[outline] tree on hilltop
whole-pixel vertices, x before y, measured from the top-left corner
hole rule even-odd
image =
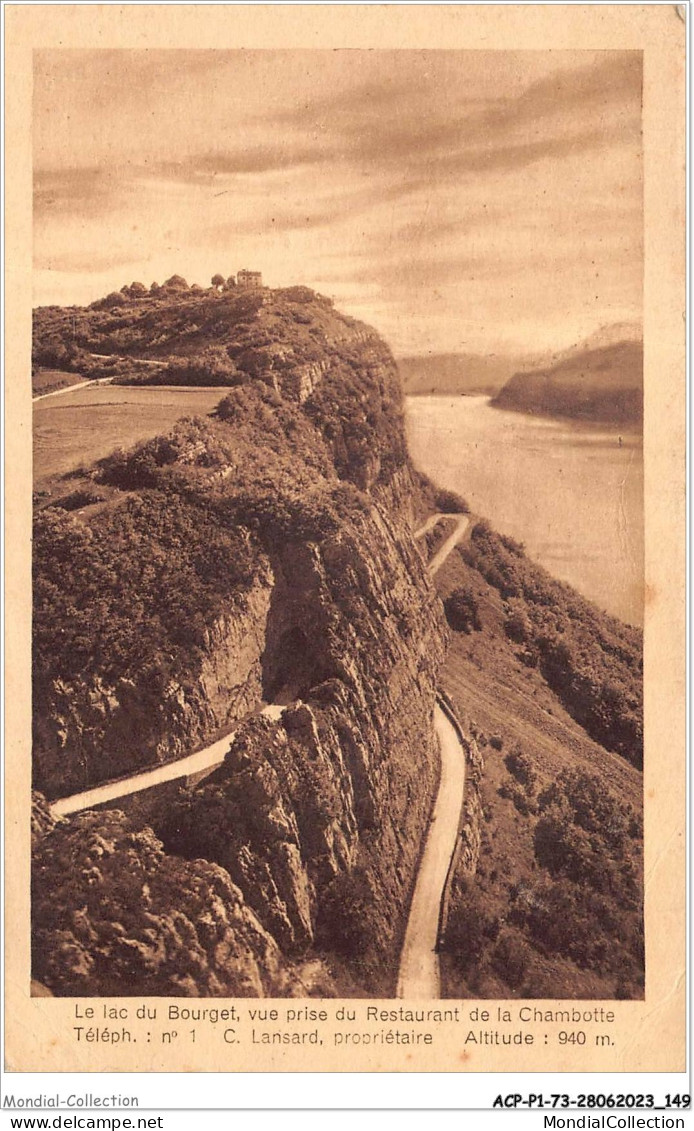
[[[173,275],[163,283],[163,287],[170,290],[190,290],[187,281],[182,277],[178,275]]]
[[[121,294],[128,298],[138,298],[147,294],[147,288],[140,282],[135,281],[128,285],[124,285],[121,289]]]
[[[219,272],[212,277],[211,281],[211,285],[217,289],[224,286],[225,281],[223,276]]]
[[[114,306],[122,306],[127,302],[125,295],[119,292],[112,292],[96,304],[91,305],[103,308],[108,308]]]

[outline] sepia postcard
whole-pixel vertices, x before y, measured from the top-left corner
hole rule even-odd
[[[9,1071],[683,1072],[685,1052],[685,14],[674,5],[7,5],[6,492],[6,1064]]]

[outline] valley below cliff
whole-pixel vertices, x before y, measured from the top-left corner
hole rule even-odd
[[[554,581],[472,516],[471,532],[434,578],[429,568],[438,535],[414,536],[427,515],[466,507],[415,470],[406,447],[400,378],[389,350],[373,330],[337,312],[330,301],[302,287],[252,294],[178,291],[65,312],[52,307],[36,313],[35,354],[42,364],[81,364],[128,385],[218,385],[220,398],[212,415],[181,418],[171,430],[41,480],[35,496],[33,666],[33,978],[55,995],[286,996],[393,996],[409,907],[440,776],[434,710],[443,693],[459,722],[467,761],[466,790],[440,940],[447,995],[508,994],[558,996],[639,996],[643,985],[640,952],[640,636]],[[228,734],[224,760],[206,776],[116,805],[59,816],[50,808],[57,799],[182,757]],[[570,951],[526,911],[527,883],[539,884],[535,906],[563,899],[564,917],[602,924],[601,947]],[[532,727],[514,707],[518,693],[537,700],[548,717]],[[498,878],[514,822],[520,822],[518,865]],[[626,924],[630,933],[616,961],[607,952]],[[490,716],[485,694],[505,713],[503,726]],[[483,907],[471,904],[477,876],[482,875]]]

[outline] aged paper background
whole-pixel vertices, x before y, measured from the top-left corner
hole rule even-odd
[[[39,6],[6,8],[7,169],[6,346],[6,793],[6,1028],[9,1071],[305,1070],[354,1071],[683,1071],[685,1059],[685,596],[684,81],[685,25],[675,5],[615,6],[331,6]],[[209,47],[576,49],[622,48],[644,51],[645,233],[645,495],[646,517],[645,721],[645,800],[646,1001],[602,1003],[617,1015],[610,1029],[611,1045],[596,1048],[591,1029],[585,1047],[543,1048],[541,1026],[523,1026],[540,1037],[533,1046],[462,1051],[467,1022],[438,1030],[433,1046],[334,1049],[330,1036],[335,1020],[322,1026],[323,1047],[269,1048],[224,1045],[219,1026],[200,1028],[195,1045],[163,1046],[158,1036],[166,1021],[150,1026],[157,1039],[147,1043],[143,1030],[138,1045],[75,1044],[75,1000],[29,997],[30,589],[31,397],[28,369],[31,335],[31,109],[32,49],[61,46],[114,48]],[[165,1017],[167,1000],[151,998],[147,1003]],[[344,1002],[363,1019],[367,1002]],[[187,1000],[178,1004],[225,1006],[228,1002]],[[475,1002],[443,1002],[470,1012]],[[342,1002],[324,1002],[332,1018]],[[274,1002],[280,1012],[302,1003]],[[494,1014],[496,1003],[479,1003]],[[563,1003],[586,1009],[589,1002]],[[81,1002],[102,1009],[100,1000]]]

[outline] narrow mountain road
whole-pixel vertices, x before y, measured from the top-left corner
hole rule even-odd
[[[438,513],[429,517],[422,527],[415,532],[414,539],[420,539],[443,520],[456,520],[456,527],[440,547],[428,564],[429,572],[434,575],[457,545],[463,540],[468,531],[470,523],[470,516],[457,513]]]
[[[47,393],[32,397],[32,403],[43,400],[49,397],[53,397],[72,392],[90,385],[104,385],[113,383],[111,378],[93,378]],[[113,355],[94,353],[88,355],[95,359],[104,360],[130,360],[145,365],[161,368],[166,367],[169,362],[150,359],[122,358],[118,355]]]
[[[435,728],[441,751],[441,774],[439,788],[415,885],[400,962],[396,996],[409,999],[434,998],[440,997],[440,977],[437,947],[440,908],[450,862],[456,843],[465,782],[465,760],[456,729],[438,704],[435,709]]]
[[[203,749],[178,760],[162,764],[128,777],[101,784],[85,791],[53,802],[50,807],[54,816],[64,816],[109,803],[153,788],[161,784],[210,772],[222,764],[236,733],[231,732]],[[259,713],[275,720],[279,719],[284,707],[271,704],[264,707]]]
[[[194,775],[215,768],[222,763],[233,738],[230,734],[202,750],[178,760],[159,765],[152,769],[143,771],[130,777],[101,784],[83,792],[60,799],[51,805],[51,812],[57,816],[65,816],[121,799],[121,798],[145,791],[161,784]]]
[[[470,520],[468,516],[459,516],[459,520],[457,526],[451,534],[445,541],[431,560],[428,565],[429,572],[434,575],[443,564],[454,548],[462,542],[468,530],[470,524]]]
[[[456,847],[465,786],[465,753],[456,730],[443,708],[438,703],[435,708],[434,725],[440,748],[441,770],[438,792],[431,817],[412,899],[400,961],[396,992],[397,998],[434,999],[440,997],[440,971],[437,949],[440,913],[450,862]],[[457,525],[428,564],[429,572],[434,575],[452,551],[468,533],[470,516],[455,514],[435,514],[415,534],[415,538],[422,537],[443,519],[457,519]]]

